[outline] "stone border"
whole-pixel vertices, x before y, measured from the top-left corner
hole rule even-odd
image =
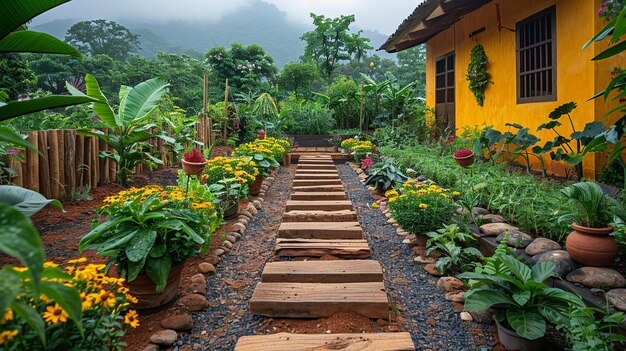
[[[227,225],[236,227],[236,229],[226,233],[222,246],[214,251],[216,256],[211,262],[205,260],[195,265],[196,274],[191,275],[190,284],[185,288],[183,295],[174,303],[184,306],[187,312],[169,317],[161,321],[160,325],[163,329],[156,332],[150,337],[150,343],[141,351],[158,351],[160,347],[171,347],[178,338],[178,332],[190,332],[193,327],[192,313],[201,311],[208,307],[209,303],[206,297],[207,283],[206,276],[216,274],[217,270],[215,266],[223,257],[227,253],[232,251],[236,242],[244,235],[248,224],[254,219],[263,205],[267,191],[276,179],[278,169],[273,169],[270,174],[262,183],[260,192],[236,218],[233,223]],[[211,256],[207,254],[200,257],[206,259]]]

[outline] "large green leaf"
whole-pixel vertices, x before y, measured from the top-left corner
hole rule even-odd
[[[34,284],[36,290],[43,270],[44,253],[42,244],[39,236],[29,219],[17,210],[9,205],[0,203],[0,251],[8,255],[19,259],[22,264],[29,269],[28,271]]]
[[[55,108],[71,106],[86,103],[98,101],[92,97],[84,96],[69,96],[53,95],[35,99],[10,102],[4,105],[0,105],[0,121],[6,120],[31,113],[45,110]]]
[[[169,85],[165,79],[159,78],[154,78],[143,82],[134,87],[129,91],[124,105],[120,107],[119,115],[124,124],[128,124],[135,119],[138,119],[143,117],[150,113],[158,103]]]
[[[92,75],[88,74],[85,76],[85,80],[87,95],[97,100],[97,102],[94,102],[93,107],[94,111],[102,121],[112,128],[116,127],[121,126],[121,122],[118,115],[117,117],[114,112],[111,107],[110,107],[106,98],[100,89],[99,85],[96,79]]]
[[[26,23],[38,15],[43,13],[53,8],[69,1],[70,0],[2,0],[2,14],[0,17],[0,39],[2,39],[22,25]]]
[[[137,236],[136,234],[133,238],[125,248],[126,255],[129,260],[135,262],[139,262],[143,260],[149,253],[154,243],[157,236],[156,231],[152,230],[146,230],[139,232]]]
[[[79,330],[80,334],[83,335],[82,316],[81,312],[82,306],[82,301],[77,288],[73,286],[71,287],[58,282],[45,280],[41,282],[41,291],[45,296],[59,304],[68,314]]]
[[[546,323],[543,317],[539,313],[516,309],[510,309],[506,312],[508,324],[522,337],[530,340],[534,340],[543,337],[546,331]]]
[[[161,257],[155,258],[149,257],[146,261],[146,273],[151,280],[155,283],[157,292],[163,291],[167,283],[168,278],[171,268],[171,259],[169,255],[164,255]]]
[[[551,276],[556,268],[555,264],[552,262],[542,262],[534,265],[531,270],[532,274],[532,279],[538,282],[542,282]]]
[[[0,41],[0,53],[22,52],[52,54],[60,54],[81,57],[81,55],[75,48],[50,34],[37,32],[26,30],[11,33]]]
[[[515,303],[512,299],[501,293],[493,290],[487,289],[472,289],[465,294],[465,310],[470,311],[478,311],[485,310],[489,308],[494,305],[501,304],[514,305]]]
[[[0,141],[5,142],[12,144],[16,146],[20,146],[25,148],[29,148],[33,150],[37,151],[37,148],[31,143],[18,133],[17,133],[8,127],[0,126]]]
[[[57,199],[47,199],[41,194],[35,191],[16,186],[8,185],[0,185],[0,203],[4,203],[12,206],[27,216],[32,216],[47,205],[51,205],[63,210],[62,204]]]
[[[599,54],[595,56],[592,60],[596,61],[599,60],[605,59],[619,54],[626,50],[626,41],[622,41],[614,45],[603,51]]]
[[[15,299],[15,297],[19,295],[21,291],[21,285],[22,279],[13,272],[6,270],[2,270],[4,271],[0,271],[0,291],[2,291],[2,294],[0,294],[0,311],[5,311],[12,304]]]
[[[42,318],[36,310],[32,307],[22,302],[16,301],[11,307],[17,315],[29,325],[32,330],[34,330],[44,345],[46,344],[45,335],[45,324]]]
[[[503,263],[511,272],[516,277],[523,282],[525,282],[531,279],[531,269],[523,263],[517,259],[513,257],[508,255],[503,255],[501,259]]]

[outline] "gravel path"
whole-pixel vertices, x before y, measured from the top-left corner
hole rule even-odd
[[[444,350],[448,351],[491,350],[491,346],[496,344],[491,326],[477,323],[460,321],[459,312],[452,304],[444,299],[444,294],[436,289],[436,279],[427,274],[421,265],[413,262],[415,256],[409,246],[402,243],[403,238],[396,233],[395,228],[387,223],[387,219],[379,209],[371,209],[370,205],[374,200],[370,193],[358,180],[354,171],[347,165],[338,165],[339,175],[345,184],[347,193],[353,203],[372,250],[372,258],[380,262],[384,270],[385,284],[390,302],[398,311],[398,320],[401,326],[411,334],[417,350]]]
[[[248,304],[256,285],[261,279],[261,273],[267,261],[272,258],[276,235],[291,191],[291,181],[295,172],[295,165],[288,168],[281,167],[277,174],[276,179],[268,190],[262,207],[250,223],[240,241],[236,243],[233,252],[224,256],[217,266],[217,275],[207,277],[208,289],[206,296],[211,305],[207,309],[193,314],[194,326],[191,334],[186,334],[177,341],[178,347],[174,347],[173,351],[194,350],[233,350],[238,337],[255,334],[263,318],[249,313]]]

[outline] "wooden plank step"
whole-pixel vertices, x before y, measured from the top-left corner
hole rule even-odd
[[[316,180],[329,179],[333,180],[337,179],[340,180],[338,173],[332,174],[305,174],[297,172],[295,174],[294,180]]]
[[[298,164],[313,164],[330,165],[334,165],[334,163],[332,159],[302,159],[302,157],[301,156],[298,160]]]
[[[357,351],[412,351],[416,350],[409,333],[404,332],[400,333],[366,333],[344,334],[301,334],[281,333],[266,335],[244,336],[239,339],[234,350],[237,351],[329,351],[334,350]]]
[[[337,169],[327,169],[329,170],[323,169],[297,169],[296,174],[296,175],[301,174],[338,174],[338,173]]]
[[[338,178],[336,179],[294,179],[292,183],[292,185],[294,188],[302,186],[317,186],[338,185],[343,187],[343,185],[342,180]]]
[[[368,245],[367,240],[334,240],[312,239],[291,239],[277,238],[275,249],[275,254],[281,257],[321,257],[327,255],[335,256],[340,258],[353,259],[366,259],[370,258],[371,253]]]
[[[298,164],[297,169],[297,170],[312,169],[330,169],[335,170],[337,169],[335,165],[325,164]]]
[[[367,282],[383,282],[383,274],[381,264],[374,260],[339,260],[337,261],[305,261],[271,262],[266,264],[262,273],[262,283],[344,283]]]
[[[325,221],[340,222],[345,221],[349,222],[358,220],[356,212],[353,210],[329,211],[307,211],[297,210],[283,213],[283,222],[316,222]]]
[[[352,201],[348,200],[339,200],[317,201],[288,200],[286,204],[286,211],[299,210],[326,210],[330,211],[341,210],[349,210],[353,209]]]
[[[250,313],[269,317],[294,318],[313,318],[328,317],[341,312],[354,312],[369,318],[377,318],[388,319],[389,315],[387,296],[383,282],[368,282],[364,283],[330,283],[326,284],[312,283],[258,283],[249,303]]]
[[[307,200],[311,201],[318,200],[343,200],[347,199],[346,193],[343,191],[338,191],[336,192],[295,192],[291,194],[291,200]]]
[[[363,239],[363,231],[359,223],[360,222],[284,222],[280,224],[278,236],[280,238],[323,239]]]
[[[298,186],[294,186],[293,189],[294,192],[332,192],[345,191],[345,189],[343,185],[338,184],[336,185],[320,185]]]

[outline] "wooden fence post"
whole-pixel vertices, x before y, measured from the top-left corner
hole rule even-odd
[[[223,142],[226,143],[227,137],[227,132],[228,112],[228,100],[229,88],[228,79],[226,79],[225,91],[224,112],[224,117],[225,119],[223,125]]]
[[[76,188],[76,140],[77,138],[75,130],[65,130],[64,133],[65,160],[64,158],[65,188],[66,196],[71,197],[74,192]]]

